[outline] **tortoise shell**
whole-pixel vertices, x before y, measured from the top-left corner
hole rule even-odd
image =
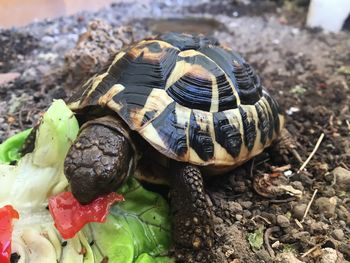
[[[240,56],[228,48],[219,45],[216,39],[185,34],[167,33],[156,38],[142,41],[117,54],[108,68],[90,79],[69,101],[71,110],[80,111],[90,106],[106,107],[118,114],[131,129],[137,132],[156,149],[169,158],[198,165],[236,166],[258,154],[276,138],[283,125],[283,117],[277,103],[262,86],[260,79],[254,72],[251,66]]]

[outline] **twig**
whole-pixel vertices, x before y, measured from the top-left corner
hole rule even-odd
[[[303,230],[303,226],[298,219],[295,218],[295,222],[301,230],[302,228]]]
[[[321,246],[321,244],[318,244],[316,245],[312,248],[307,251],[303,254],[302,255],[301,257],[303,258],[307,256],[308,255]]]
[[[250,178],[253,178],[253,172],[255,160],[255,158],[253,158],[251,163],[250,172]]]
[[[303,163],[302,159],[299,154],[296,150],[297,149],[291,149],[291,151],[295,158],[301,163]]]
[[[266,245],[266,247],[271,257],[274,258],[275,256],[275,254],[270,244],[269,239],[269,238],[273,232],[277,232],[280,231],[280,227],[278,226],[273,226],[275,227],[271,227],[266,230],[264,236],[264,241]]]
[[[350,170],[349,166],[344,163],[345,162],[342,162],[338,163],[342,166],[344,166],[342,167],[348,170]]]
[[[349,120],[345,120],[346,123],[349,130],[350,130],[350,124]]]
[[[282,203],[286,203],[296,200],[296,198],[294,197],[288,197],[290,198],[282,199],[273,199],[269,200],[269,203],[275,204]]]
[[[274,167],[272,168],[273,172],[283,172],[287,170],[291,169],[291,165],[289,164],[286,165],[278,167]]]
[[[315,189],[315,190],[309,203],[308,204],[302,219],[300,222],[303,223],[308,213],[312,203],[318,191],[318,189]]]
[[[261,219],[267,223],[267,224],[271,225],[271,223],[268,219],[264,217],[259,215],[256,215],[251,218],[251,219],[255,224],[255,220],[256,218]]]
[[[322,133],[317,142],[313,150],[310,155],[307,159],[302,165],[297,172],[298,175],[303,169],[304,169],[311,159],[316,152],[320,145],[324,137],[324,133]]]

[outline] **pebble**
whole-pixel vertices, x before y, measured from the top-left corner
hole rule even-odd
[[[243,216],[246,218],[250,218],[252,215],[252,213],[248,210],[244,210],[243,212]]]
[[[344,206],[342,205],[341,204],[337,210],[337,214],[339,219],[340,219],[339,223],[345,222],[343,223],[350,225],[350,214],[349,210]]]
[[[290,221],[286,216],[282,215],[277,215],[277,223],[280,227],[285,228],[290,226]]]
[[[338,258],[336,249],[331,248],[327,248],[329,247],[322,249],[322,254],[321,258],[320,263],[336,263]]]
[[[214,216],[213,221],[215,225],[218,224],[222,224],[224,222],[222,218]]]
[[[244,201],[240,202],[240,205],[245,209],[249,209],[253,204],[253,202],[249,201]]]
[[[276,261],[276,262],[281,263],[303,263],[303,262],[297,259],[292,252],[284,252],[286,253],[282,253],[277,256]]]
[[[332,232],[332,236],[336,239],[340,241],[342,241],[344,238],[344,233],[342,229],[336,228],[338,229],[336,229]]]
[[[330,218],[334,216],[337,202],[336,199],[336,197],[326,198],[328,197],[321,197],[317,199],[316,198],[315,205],[316,209],[321,213],[323,213],[326,218]]]
[[[305,204],[298,204],[294,206],[293,211],[293,216],[299,220],[301,220],[303,218],[305,211],[307,207],[307,205]]]
[[[293,181],[292,183],[291,181],[291,186],[296,189],[302,191],[304,191],[304,187],[300,181]]]
[[[0,73],[0,85],[3,85],[9,82],[13,81],[19,77],[20,75],[20,73],[16,72],[10,72],[6,73]]]
[[[313,234],[326,234],[327,230],[329,229],[329,225],[326,224],[322,222],[318,222],[314,221],[309,224],[310,229],[310,233]]]
[[[332,172],[336,180],[336,184],[339,190],[350,191],[350,171],[342,167],[336,167]]]
[[[238,214],[235,216],[237,221],[241,221],[243,217],[242,215]]]
[[[237,202],[230,202],[228,203],[229,207],[229,210],[233,213],[241,213],[243,210],[242,205]]]

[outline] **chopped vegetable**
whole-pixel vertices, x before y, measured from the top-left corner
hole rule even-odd
[[[264,227],[262,226],[257,229],[256,229],[254,233],[249,233],[248,236],[248,240],[253,250],[260,250],[263,245],[263,243]]]
[[[163,258],[159,255],[166,255],[171,245],[171,232],[169,207],[165,199],[158,194],[147,190],[135,179],[131,177],[125,183],[117,192],[121,194],[125,197],[126,201],[118,204],[111,207],[110,212],[105,223],[101,224],[95,223],[91,223],[85,226],[83,231],[87,238],[89,243],[93,242],[92,248],[96,262],[100,262],[108,256],[109,262],[115,262],[132,263],[136,261],[139,263],[148,263],[151,256],[154,263],[167,262],[167,263],[174,262],[170,257]],[[147,253],[150,257],[145,257],[140,254]]]
[[[10,205],[7,205],[1,208],[0,209],[0,263],[5,263],[10,262],[11,251],[11,247],[12,231],[13,230],[12,225],[12,219],[18,219],[19,215],[17,211]]]
[[[116,202],[124,201],[124,197],[113,192],[107,195],[101,196],[99,197],[89,204],[85,205],[80,204],[71,192],[64,192],[49,198],[49,209],[52,216],[54,220],[56,227],[64,239],[68,239],[74,237],[77,232],[79,232],[84,225],[90,222],[105,222],[107,216],[111,205]]]
[[[33,129],[28,129],[26,130],[21,132],[11,137],[5,141],[1,144],[0,145],[0,164],[9,164],[14,161],[18,161],[20,159],[20,155],[19,152],[22,146],[24,141],[27,137],[31,131]]]
[[[68,186],[68,182],[63,173],[63,164],[67,153],[79,130],[79,125],[72,112],[65,104],[63,100],[55,100],[43,116],[42,120],[36,134],[35,145],[34,151],[25,155],[18,161],[17,165],[0,165],[0,206],[10,204],[16,207],[19,211],[23,208],[32,207],[41,205],[45,207],[48,196],[61,192]],[[0,145],[0,163],[4,163],[15,160],[16,156],[30,130],[10,138]]]
[[[55,195],[67,189],[68,183],[63,173],[63,164],[65,156],[79,129],[77,120],[62,100],[58,100],[53,103],[45,114],[36,135],[36,139],[34,151],[25,155],[14,165],[7,164],[14,160],[26,137],[24,133],[15,138],[10,138],[0,145],[0,207],[9,204],[13,205],[20,214],[20,219],[13,225],[12,244],[12,252],[20,256],[20,262],[27,263],[33,262],[38,263],[54,262],[61,263],[89,263],[100,262],[107,257],[109,262],[138,263],[169,263],[175,261],[162,255],[166,255],[171,244],[170,227],[170,216],[168,204],[159,194],[144,189],[135,179],[131,178],[119,189],[118,193],[123,195],[127,201],[111,207],[105,223],[89,223],[71,239],[65,241],[54,226],[52,217],[46,208],[49,196]]]

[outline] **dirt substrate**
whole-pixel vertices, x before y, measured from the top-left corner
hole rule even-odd
[[[212,35],[241,54],[251,63],[262,78],[264,85],[272,92],[286,112],[286,127],[292,136],[279,147],[274,147],[226,176],[207,180],[208,197],[211,201],[215,215],[215,254],[217,262],[323,262],[349,262],[350,258],[350,113],[349,109],[350,95],[350,34],[345,32],[334,34],[300,28],[304,17],[303,11],[293,12],[289,9],[281,8],[270,2],[259,1],[259,5],[235,5],[231,2],[177,1],[152,1],[142,4],[116,4],[97,13],[82,13],[74,16],[33,24],[23,28],[0,31],[0,142],[17,132],[34,124],[53,98],[65,98],[89,75],[99,70],[108,59],[110,53],[114,53],[127,44],[160,31],[169,30],[175,31],[200,32]],[[322,133],[324,137],[314,156],[303,171],[297,171],[314,149]],[[294,189],[294,195],[273,194],[280,182]],[[259,234],[261,232],[264,243],[259,247]],[[302,197],[298,199],[296,190],[302,191]],[[257,247],[252,249],[253,242]]]

